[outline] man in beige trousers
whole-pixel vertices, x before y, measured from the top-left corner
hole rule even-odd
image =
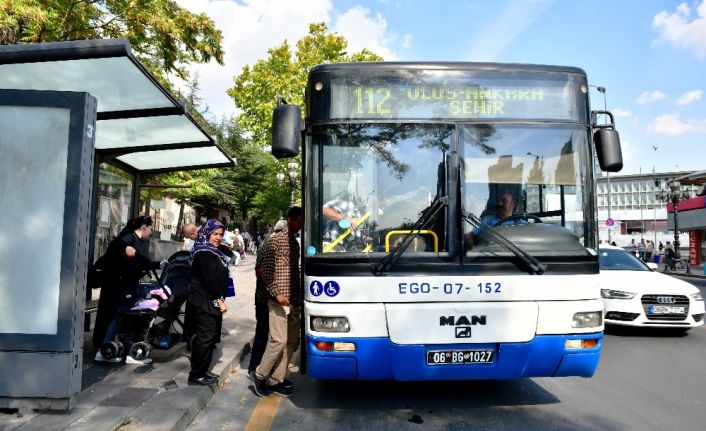
[[[254,391],[259,396],[266,396],[272,393],[284,397],[289,397],[293,394],[292,390],[293,386],[285,377],[288,365],[294,352],[299,344],[302,296],[300,269],[299,270],[300,248],[295,235],[301,228],[302,211],[300,207],[291,207],[287,214],[287,229],[272,235],[266,243],[265,260],[262,271],[266,289],[270,297],[268,304],[270,337],[260,364],[256,369],[253,377]]]

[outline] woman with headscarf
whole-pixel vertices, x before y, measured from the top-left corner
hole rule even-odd
[[[152,232],[152,219],[148,216],[140,216],[129,220],[125,227],[109,245],[107,251],[96,264],[103,272],[101,290],[93,337],[94,346],[98,348],[103,344],[114,340],[118,330],[118,314],[121,309],[128,309],[132,305],[128,295],[134,295],[134,290],[143,274],[150,269],[158,269],[161,262],[154,262],[149,258],[148,247],[148,242]],[[95,357],[95,361],[102,362],[120,362],[122,358],[105,359],[99,350]],[[139,363],[152,362],[148,358]],[[136,362],[130,358],[125,361]]]
[[[191,368],[188,378],[188,382],[193,384],[210,385],[218,382],[218,376],[209,370],[215,345],[219,340],[222,322],[222,316],[227,310],[225,299],[229,276],[228,263],[230,259],[220,248],[225,230],[224,226],[218,220],[210,219],[198,230],[198,237],[192,251],[193,259],[189,292],[186,305],[186,316],[193,331],[191,362]]]

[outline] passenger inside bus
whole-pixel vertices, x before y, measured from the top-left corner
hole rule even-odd
[[[361,217],[363,214],[355,196],[348,191],[343,191],[335,196],[324,204],[322,212],[327,221],[324,236],[325,240],[333,241],[349,227],[354,233],[360,223]]]
[[[366,210],[363,202],[349,189],[337,194],[323,205],[322,213],[325,218],[325,223],[323,235],[323,246],[325,252],[336,251],[344,251],[354,248],[364,251],[372,240],[367,234],[366,229],[360,229],[370,215]]]

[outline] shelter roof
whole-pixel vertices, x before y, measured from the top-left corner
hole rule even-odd
[[[94,40],[0,46],[0,89],[75,91],[87,92],[96,97],[98,103],[95,146],[101,160],[112,160],[122,167],[144,174],[182,170],[232,166],[236,164],[205,130],[187,113],[185,109],[147,70],[133,55],[127,39]]]

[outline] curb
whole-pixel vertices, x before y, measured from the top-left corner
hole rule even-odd
[[[159,393],[150,399],[141,406],[129,413],[123,425],[113,428],[120,431],[148,430],[152,431],[185,430],[198,414],[208,403],[218,390],[225,385],[231,374],[251,349],[250,340],[236,349],[223,345],[221,358],[228,358],[219,362],[213,367],[213,372],[219,374],[218,386],[196,386],[186,384],[188,369],[181,372],[174,378],[177,388]]]

